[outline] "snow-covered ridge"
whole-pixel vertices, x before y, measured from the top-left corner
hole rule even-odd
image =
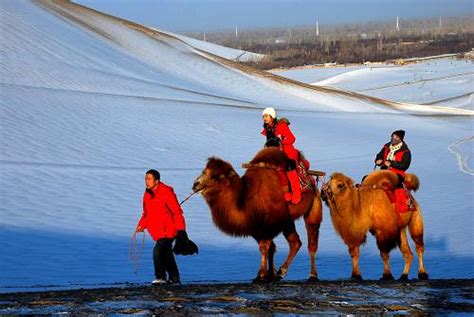
[[[149,51],[135,51],[136,38],[132,40],[123,34],[136,31],[176,50],[173,57],[178,57],[176,53],[198,56],[210,62],[218,62],[218,72],[223,74],[222,65],[239,75],[239,84],[241,84],[242,72],[246,77],[251,76],[254,83],[248,83],[255,88],[255,81],[260,81],[260,85],[267,86],[298,98],[304,99],[309,106],[305,106],[299,103],[299,108],[316,111],[351,111],[364,112],[379,111],[394,112],[401,111],[415,114],[468,115],[474,115],[474,111],[427,105],[422,106],[413,104],[393,102],[341,89],[327,87],[307,85],[241,65],[211,53],[192,47],[186,42],[174,36],[170,33],[163,33],[132,22],[114,17],[68,2],[51,2],[44,0],[37,0],[37,2],[59,14],[63,17],[81,25],[132,52],[151,65],[163,67],[166,62],[166,71],[175,72],[170,67],[179,68],[182,77],[188,77],[193,81],[202,81],[208,83],[214,88],[233,89],[238,88],[227,80],[223,88],[219,75],[214,73],[210,76],[202,77],[202,68],[195,69],[196,65],[186,63],[181,56],[179,61],[172,63],[163,59],[163,47],[156,47],[156,43],[148,41]],[[258,98],[254,103],[258,104],[274,103],[267,99]],[[277,101],[276,105],[280,108],[295,109],[290,104],[280,105]],[[160,54],[160,60],[156,59]],[[246,97],[241,100],[248,100]]]
[[[202,51],[208,52],[221,57],[232,60],[237,61],[245,62],[250,61],[257,61],[262,59],[265,55],[250,52],[232,48],[226,47],[216,44],[199,40],[185,36],[162,30],[154,29],[154,30],[171,35],[182,40],[191,46]]]
[[[446,107],[474,110],[474,61],[446,54],[422,59],[415,59],[416,62],[398,66],[383,63],[364,65],[340,65],[335,67],[325,68],[318,67],[286,70],[278,72],[283,76],[314,85],[319,86],[329,86],[335,88],[343,89],[391,101],[425,105],[434,105]]]

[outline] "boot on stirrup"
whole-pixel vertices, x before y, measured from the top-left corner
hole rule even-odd
[[[292,193],[285,193],[285,199],[289,202],[291,198],[291,203],[296,204],[300,203],[301,197],[301,191],[299,179],[296,170],[292,170],[287,172],[287,174],[290,184]]]

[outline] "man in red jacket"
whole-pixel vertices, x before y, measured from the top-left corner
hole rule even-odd
[[[172,242],[176,237],[178,245],[178,240],[189,240],[185,231],[186,227],[183,212],[178,202],[172,187],[166,185],[160,181],[160,173],[156,170],[152,169],[146,172],[145,179],[146,189],[143,198],[143,212],[136,228],[136,232],[142,232],[145,228],[156,242],[153,252],[154,267],[156,279],[151,283],[156,284],[162,284],[167,282],[166,277],[168,273],[168,284],[180,284],[180,277],[177,265],[174,256],[172,248]]]
[[[275,108],[269,107],[264,109],[262,114],[263,116],[264,125],[261,134],[265,136],[267,140],[265,144],[266,147],[273,146],[279,147],[285,153],[288,158],[287,175],[290,183],[292,194],[288,193],[285,195],[285,199],[295,204],[299,203],[301,199],[301,191],[299,179],[296,170],[299,155],[298,152],[293,145],[296,139],[289,127],[289,121],[285,118],[277,119]]]

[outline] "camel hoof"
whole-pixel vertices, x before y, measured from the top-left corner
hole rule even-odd
[[[265,279],[263,279],[259,276],[258,276],[252,280],[252,284],[265,284],[269,282]]]
[[[316,276],[311,276],[307,279],[307,283],[314,283],[319,282],[319,278]]]
[[[277,275],[274,279],[274,281],[280,281],[284,279],[284,277],[280,275]]]
[[[280,268],[277,273],[277,280],[279,281],[283,279],[284,279],[286,274],[283,274],[282,270]]]
[[[257,277],[252,280],[252,284],[267,284],[269,282],[268,278],[264,277],[257,276]]]
[[[277,274],[276,270],[275,272],[269,272],[267,279],[268,281],[272,282],[281,280],[281,277]]]
[[[282,276],[278,275],[272,275],[274,276],[269,276],[267,279],[268,282],[277,282],[282,280],[283,278]]]
[[[403,274],[399,277],[399,281],[407,281],[409,280],[408,275],[409,274]]]
[[[390,273],[388,274],[383,274],[383,276],[379,279],[382,281],[393,281],[394,279],[393,275]]]
[[[424,272],[422,273],[418,273],[418,278],[421,280],[428,280],[429,278],[429,277],[428,273]]]
[[[352,274],[351,279],[351,280],[358,281],[363,281],[363,279],[361,275],[357,274]]]

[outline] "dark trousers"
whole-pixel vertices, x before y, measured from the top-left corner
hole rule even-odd
[[[166,279],[166,273],[168,273],[169,280],[178,281],[180,278],[178,268],[172,250],[172,243],[173,239],[164,238],[157,241],[153,250],[153,257],[154,263],[155,275],[157,279]]]

